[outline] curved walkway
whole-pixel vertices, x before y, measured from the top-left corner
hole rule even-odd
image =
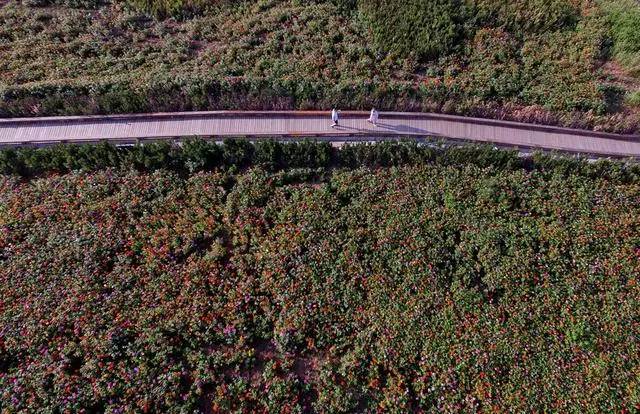
[[[324,111],[274,111],[264,112],[242,111],[218,111],[212,112],[169,113],[125,115],[0,119],[0,145],[48,144],[62,142],[94,142],[105,140],[117,143],[131,143],[140,139],[188,137],[193,136],[221,138],[226,137],[281,137],[285,138],[310,137],[338,142],[387,139],[407,136],[418,137],[439,137],[492,144],[523,149],[547,149],[601,156],[640,158],[640,135],[628,136],[564,128],[436,114],[416,113],[381,113],[377,128],[367,122],[368,112],[342,111],[340,125],[337,129],[330,126],[329,113]]]

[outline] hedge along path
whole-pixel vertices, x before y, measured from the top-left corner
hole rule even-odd
[[[332,129],[329,111],[216,111],[212,112],[163,113],[123,115],[0,119],[0,145],[35,145],[40,144],[97,142],[104,140],[116,143],[131,143],[141,139],[173,139],[179,137],[207,137],[214,138],[237,137],[280,137],[285,138],[314,137],[335,142],[356,141],[366,139],[381,140],[402,137],[439,137],[527,149],[543,149],[600,156],[640,158],[640,135],[622,135],[539,125],[428,113],[381,113],[378,125],[374,126],[367,122],[369,112],[345,111],[341,113],[340,125]]]

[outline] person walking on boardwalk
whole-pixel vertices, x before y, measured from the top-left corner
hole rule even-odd
[[[378,111],[374,108],[371,109],[370,117],[368,120],[368,122],[374,124],[372,125],[377,126],[377,123],[379,115]]]
[[[339,125],[339,112],[341,112],[334,107],[331,112],[332,127],[335,127]]]

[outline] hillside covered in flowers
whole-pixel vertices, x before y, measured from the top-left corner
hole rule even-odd
[[[634,133],[640,131],[640,6],[636,0],[354,0],[0,0],[0,117],[212,110],[329,109],[336,104],[340,108],[438,112]]]
[[[186,173],[167,169],[144,171],[108,168],[92,172],[52,173],[29,179],[0,175],[0,412],[272,412],[633,412],[640,409],[640,184],[611,175],[599,179],[569,171],[426,163],[383,168],[293,169],[275,170],[257,166]]]

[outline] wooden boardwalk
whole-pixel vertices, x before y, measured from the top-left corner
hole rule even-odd
[[[378,127],[367,123],[368,113],[351,111],[341,112],[340,127],[332,128],[328,112],[308,111],[277,111],[267,112],[219,111],[215,112],[202,112],[98,116],[0,119],[0,145],[38,145],[62,142],[94,142],[105,140],[117,143],[130,143],[142,139],[175,138],[195,136],[220,138],[225,137],[280,137],[284,138],[311,137],[339,142],[406,137],[440,137],[526,149],[547,149],[601,156],[640,158],[640,135],[627,136],[528,124],[436,114],[410,113],[381,113]]]

